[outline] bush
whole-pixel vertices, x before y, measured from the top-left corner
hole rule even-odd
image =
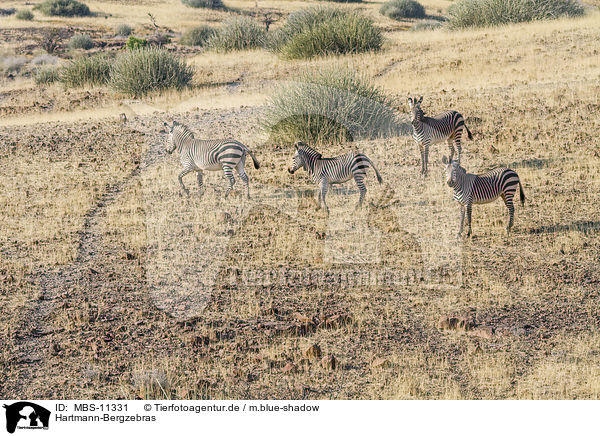
[[[27,9],[21,9],[16,13],[15,17],[20,20],[29,21],[33,20],[34,16],[34,15],[31,10]]]
[[[11,73],[18,73],[27,66],[29,60],[25,57],[8,56],[0,57],[0,72]]]
[[[438,29],[443,27],[442,23],[438,21],[434,20],[426,20],[418,22],[411,26],[410,30],[413,31],[420,31],[433,30]]]
[[[215,35],[215,29],[209,26],[200,26],[189,30],[184,33],[180,39],[180,43],[185,45],[192,46],[204,46],[208,44],[209,39]]]
[[[38,10],[43,14],[49,16],[63,16],[67,17],[80,16],[90,16],[90,11],[87,5],[75,0],[45,0],[45,1],[34,8],[34,9]]]
[[[92,56],[84,56],[73,60],[67,63],[60,71],[60,80],[66,87],[81,87],[87,85],[101,85],[109,82],[111,70],[111,60],[105,55],[96,55]]]
[[[146,46],[147,44],[147,40],[142,38],[137,38],[133,36],[130,36],[126,44],[126,47],[130,50],[138,49]]]
[[[193,77],[193,69],[181,58],[163,49],[152,47],[127,51],[119,55],[115,61],[112,67],[110,85],[117,91],[139,97],[151,92],[172,88],[179,90],[189,85]]]
[[[256,21],[248,17],[235,17],[228,20],[218,29],[213,37],[209,41],[209,46],[216,51],[223,52],[256,48],[264,45],[266,32]]]
[[[383,38],[380,30],[374,26],[371,19],[355,11],[329,7],[313,7],[292,13],[283,27],[273,33],[268,45],[270,49],[289,59],[307,58],[331,54],[357,53],[380,49],[383,42]]]
[[[225,7],[221,0],[182,0],[182,4],[195,8],[199,8],[220,9],[224,9]]]
[[[9,16],[15,14],[17,10],[15,9],[17,8],[0,8],[0,16]]]
[[[49,54],[52,54],[56,52],[60,46],[62,41],[66,37],[66,32],[62,29],[52,28],[42,32],[39,42],[41,47]]]
[[[449,7],[449,28],[454,29],[473,27],[482,27],[539,20],[554,19],[564,16],[579,16],[584,14],[584,7],[576,0],[460,0]]]
[[[68,46],[72,49],[81,49],[88,50],[94,47],[94,42],[90,36],[85,34],[77,34],[72,37],[69,41]]]
[[[380,9],[380,13],[392,19],[399,20],[409,18],[425,18],[425,9],[421,4],[413,0],[392,0],[383,4]]]
[[[120,36],[126,37],[130,35],[132,32],[132,27],[126,24],[120,24],[116,26],[115,31],[115,35]]]
[[[292,142],[298,140],[321,143],[326,142],[339,142],[358,139],[383,137],[399,132],[402,126],[398,122],[391,102],[380,89],[371,84],[366,78],[353,72],[343,72],[333,70],[312,74],[304,74],[299,81],[282,85],[270,98],[266,111],[264,124],[274,141]]]
[[[37,85],[43,85],[50,84],[56,82],[60,80],[60,69],[56,67],[45,67],[37,70],[34,75],[34,80]]]

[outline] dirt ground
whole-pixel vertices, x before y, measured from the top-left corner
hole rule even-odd
[[[124,7],[114,2],[88,2],[91,10],[108,14],[107,18],[52,19],[39,17],[27,23],[0,16],[0,56],[29,60],[19,71],[2,70],[0,84],[0,398],[319,399],[594,399],[600,398],[600,216],[600,151],[595,137],[600,127],[600,65],[597,61],[600,14],[591,8],[586,17],[467,31],[405,31],[413,22],[395,22],[376,13],[380,3],[352,4],[373,16],[387,38],[382,52],[304,61],[283,61],[263,50],[226,54],[181,50],[198,72],[192,89],[132,100],[103,87],[64,90],[60,85],[36,86],[32,78],[33,59],[44,54],[36,47],[35,32],[49,26],[78,26],[109,42],[113,25],[127,21],[143,34],[149,10],[175,34],[200,22],[217,24],[235,12],[187,10],[177,1],[154,1]],[[374,160],[385,181],[380,186],[371,172],[367,179],[367,206],[355,212],[359,192],[351,182],[329,191],[330,216],[316,208],[315,187],[304,173],[288,174],[293,148],[270,142],[262,127],[263,111],[274,86],[303,69],[354,68],[366,74],[398,103],[401,118],[407,116],[406,96],[424,95],[423,107],[430,115],[448,109],[460,110],[475,138],[464,143],[463,165],[472,173],[503,164],[519,172],[527,199],[525,207],[517,206],[514,235],[505,238],[506,211],[501,201],[473,208],[473,239],[457,241],[458,212],[439,163],[446,147],[432,147],[429,177],[419,178],[419,154],[411,137],[403,136],[331,146],[321,151],[328,157],[357,148]],[[236,137],[254,150],[262,166],[257,171],[248,164],[252,199],[245,199],[240,182],[226,200],[222,174],[208,173],[202,197],[193,174],[184,179],[192,196],[183,196],[177,183],[178,157],[166,154],[163,122],[174,119],[186,124],[201,138]],[[308,2],[273,0],[258,3],[285,15]],[[444,15],[450,1],[423,1],[430,15]],[[251,12],[256,3],[238,0],[230,6]],[[65,50],[56,55],[58,63],[78,54]],[[0,7],[22,6],[9,0]]]

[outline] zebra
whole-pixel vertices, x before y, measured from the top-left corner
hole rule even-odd
[[[372,167],[376,174],[378,182],[381,184],[383,180],[379,172],[372,162],[366,155],[352,151],[340,156],[329,158],[323,158],[321,154],[302,142],[295,142],[296,151],[292,159],[292,165],[288,170],[290,174],[294,174],[302,166],[308,173],[315,183],[320,184],[319,197],[319,208],[322,202],[328,214],[330,212],[325,199],[329,185],[340,184],[354,178],[360,193],[359,201],[356,207],[357,209],[361,207],[367,190],[364,181],[367,168]]]
[[[205,140],[195,139],[193,133],[183,124],[173,121],[172,126],[165,122],[164,126],[168,127],[167,153],[172,154],[176,149],[180,154],[180,159],[183,169],[177,177],[183,191],[189,196],[189,191],[183,183],[183,177],[194,170],[197,174],[198,185],[202,196],[203,176],[203,171],[217,171],[222,169],[229,182],[224,198],[227,198],[235,183],[233,172],[234,167],[246,188],[248,200],[250,198],[249,179],[244,169],[246,154],[250,155],[253,161],[255,169],[259,168],[260,164],[250,149],[240,142],[232,139],[214,140]]]
[[[484,174],[477,175],[468,173],[456,160],[449,161],[445,155],[441,161],[446,165],[446,183],[454,189],[454,198],[460,205],[460,227],[457,235],[459,239],[463,230],[465,214],[466,210],[468,230],[467,237],[471,237],[471,212],[473,204],[485,204],[502,197],[509,212],[509,219],[506,227],[507,237],[510,233],[514,219],[514,207],[513,200],[518,184],[520,189],[520,197],[521,205],[524,206],[525,200],[522,183],[518,175],[514,170],[502,167],[494,169]]]
[[[421,154],[421,176],[427,176],[429,147],[430,145],[446,141],[450,152],[449,161],[453,160],[455,148],[458,156],[458,162],[460,163],[462,149],[461,144],[463,129],[466,129],[469,139],[473,139],[472,134],[465,124],[463,116],[458,111],[448,111],[433,117],[427,117],[420,106],[423,100],[423,95],[418,100],[409,97],[408,101],[411,112],[411,121],[413,132],[413,137],[419,146]]]

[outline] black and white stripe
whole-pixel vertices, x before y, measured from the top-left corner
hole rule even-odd
[[[230,183],[225,194],[226,198],[236,182],[232,171],[235,168],[246,187],[247,197],[250,198],[249,187],[249,178],[244,169],[246,154],[250,155],[254,163],[254,168],[259,169],[259,163],[252,152],[242,143],[233,139],[215,140],[203,140],[195,139],[193,133],[185,126],[173,120],[173,125],[164,124],[169,130],[167,150],[169,154],[177,150],[180,154],[180,160],[183,168],[178,177],[181,187],[185,193],[190,194],[183,182],[183,177],[191,172],[196,172],[199,187],[202,195],[203,171],[215,171],[222,170]]]
[[[319,197],[319,207],[322,201],[325,209],[329,212],[325,199],[329,185],[343,183],[353,178],[357,184],[360,194],[359,202],[357,208],[361,207],[367,190],[364,181],[366,175],[366,171],[370,166],[375,172],[379,183],[382,184],[382,177],[372,162],[366,155],[355,152],[348,152],[347,154],[331,158],[323,158],[321,154],[307,145],[301,142],[295,143],[296,151],[293,157],[292,164],[288,171],[292,174],[301,167],[307,171],[314,182],[320,184]]]
[[[469,139],[472,139],[472,134],[465,124],[463,116],[458,111],[449,111],[438,115],[434,117],[427,117],[420,106],[423,99],[422,95],[419,99],[407,98],[411,112],[411,122],[413,130],[413,137],[419,146],[421,154],[421,175],[427,175],[429,146],[438,143],[446,141],[448,145],[450,153],[449,160],[453,161],[455,149],[458,156],[458,162],[460,163],[462,149],[461,144],[463,129],[466,129]]]
[[[498,168],[481,175],[470,174],[456,161],[449,162],[444,155],[443,162],[446,166],[446,172],[447,184],[454,189],[454,198],[460,205],[460,227],[457,237],[461,235],[464,226],[465,210],[467,217],[467,224],[469,228],[467,237],[471,236],[471,215],[472,205],[488,203],[502,197],[509,212],[509,219],[506,228],[507,236],[510,232],[514,218],[514,207],[513,200],[518,184],[520,189],[520,201],[524,206],[525,197],[520,179],[516,172],[508,168]]]

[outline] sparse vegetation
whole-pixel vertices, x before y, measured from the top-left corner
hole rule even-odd
[[[110,78],[111,64],[111,60],[105,55],[100,54],[92,56],[83,56],[68,62],[65,66],[61,68],[60,75],[60,80],[66,87],[76,87],[102,85],[107,84]]]
[[[138,38],[134,36],[130,36],[127,41],[126,46],[129,50],[139,49],[146,46],[148,42],[146,39],[142,38]]]
[[[210,38],[211,38],[216,34],[215,29],[209,26],[199,26],[188,30],[181,36],[180,42],[185,45],[192,46],[198,46],[202,47],[207,45]]]
[[[417,22],[411,26],[410,30],[413,31],[420,31],[433,30],[438,29],[443,27],[443,25],[440,21],[432,20],[425,20]]]
[[[28,9],[22,9],[16,12],[15,18],[25,21],[31,21],[34,19],[34,15],[32,11]]]
[[[190,84],[193,77],[193,69],[187,64],[185,60],[160,48],[149,47],[128,51],[119,55],[115,61],[112,68],[110,84],[116,91],[122,92],[136,97],[140,97],[149,93],[169,89],[175,89],[180,90]]]
[[[450,6],[448,12],[450,17],[449,28],[454,29],[473,27],[482,27],[539,20],[554,19],[565,16],[575,17],[583,15],[585,11],[581,3],[577,0],[460,0]]]
[[[332,143],[359,139],[384,137],[398,131],[399,127],[395,113],[389,100],[380,89],[372,85],[365,77],[353,72],[343,72],[331,70],[317,73],[307,73],[300,77],[298,81],[283,85],[270,97],[265,119],[265,125],[274,139],[289,142],[300,140],[322,143]]]
[[[45,85],[57,82],[60,80],[61,76],[60,72],[60,68],[52,66],[48,66],[46,67],[42,67],[37,70],[34,75],[34,80],[37,85]]]
[[[89,35],[85,34],[77,34],[70,38],[68,45],[70,49],[79,49],[88,50],[94,47],[94,41]]]
[[[345,54],[379,50],[383,42],[383,37],[380,30],[373,24],[371,19],[355,11],[337,8],[318,6],[298,11],[290,15],[285,25],[271,36],[268,46],[283,57],[290,59],[308,58],[333,54]]]
[[[130,35],[131,35],[132,31],[133,31],[132,27],[127,24],[123,23],[121,23],[115,27],[115,35],[120,36],[126,37]]]
[[[266,34],[264,29],[252,18],[240,16],[228,19],[221,27],[217,29],[215,34],[209,41],[209,46],[213,49],[219,52],[224,52],[257,48],[263,46]]]
[[[187,6],[195,8],[199,8],[220,9],[224,9],[225,7],[222,0],[182,0],[182,3]]]
[[[46,16],[61,16],[65,17],[86,16],[92,15],[91,14],[89,7],[83,3],[76,0],[46,0],[34,8],[34,9],[39,11]]]
[[[412,18],[425,18],[425,8],[418,2],[414,0],[392,0],[383,4],[380,9],[380,13],[390,18],[397,20]]]

